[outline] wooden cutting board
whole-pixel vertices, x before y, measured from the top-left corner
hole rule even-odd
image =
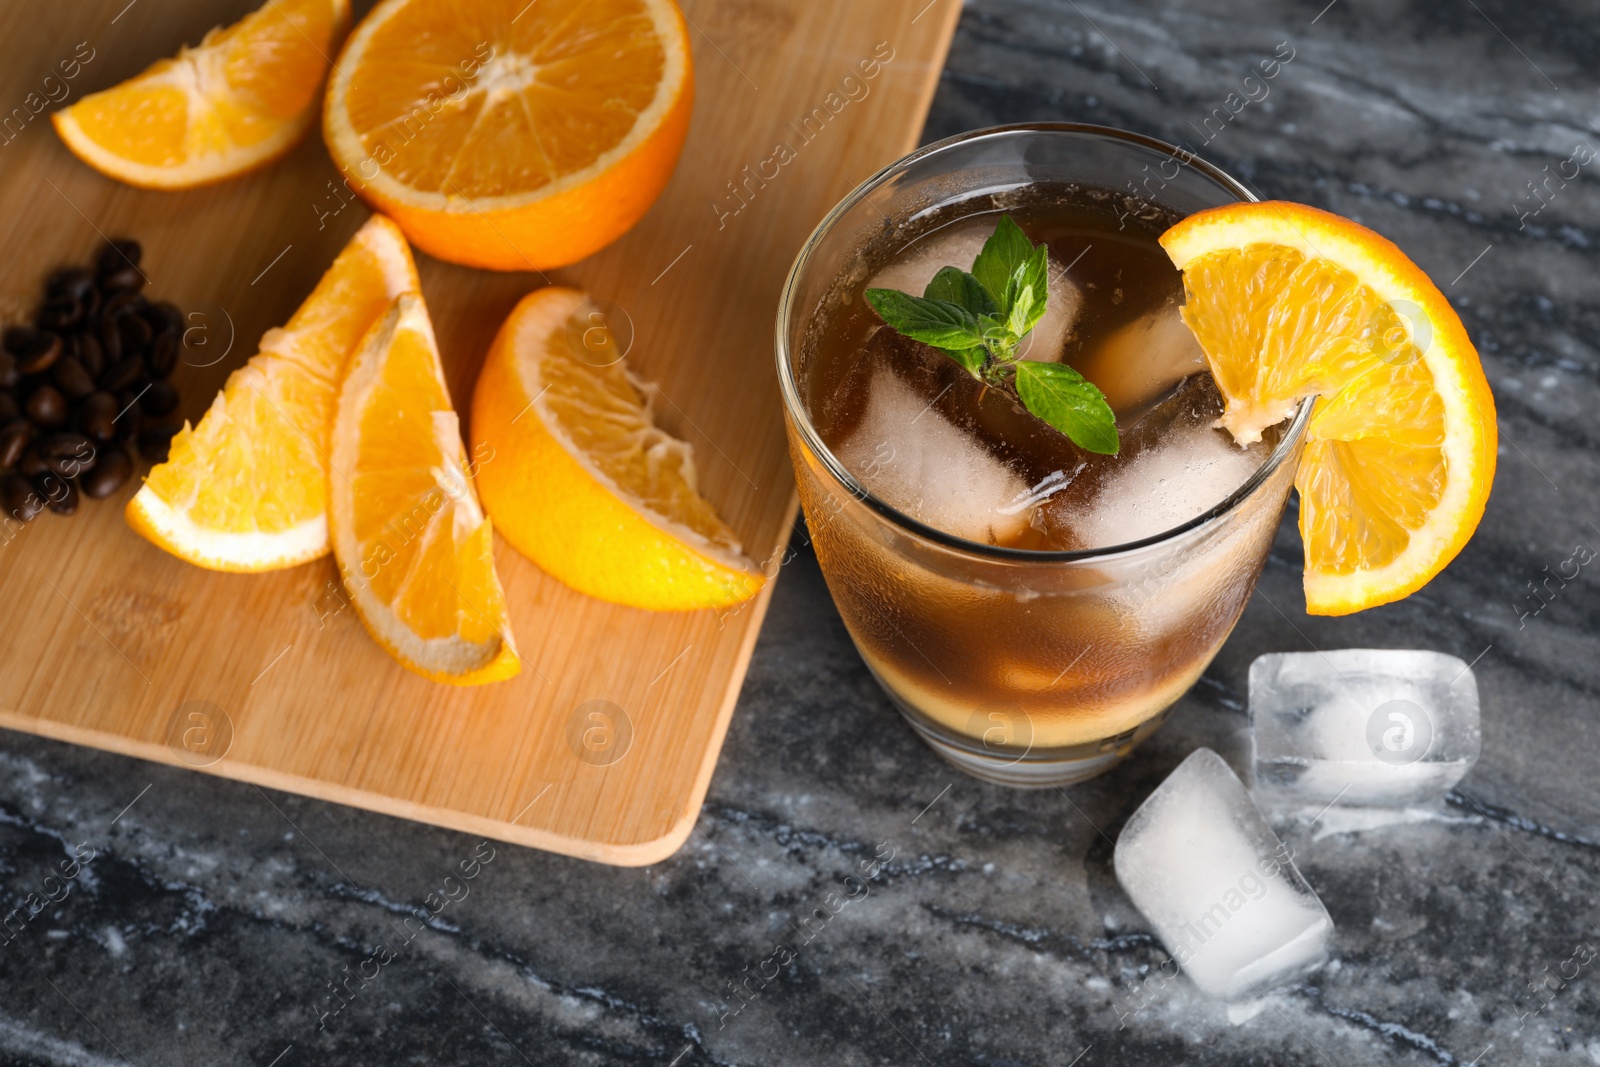
[[[671,855],[692,832],[772,588],[741,611],[663,614],[616,607],[570,591],[500,542],[496,555],[525,667],[515,680],[465,691],[432,683],[393,664],[344,607],[331,559],[263,576],[222,575],[186,566],[133,534],[121,519],[132,485],[112,499],[85,502],[73,518],[47,514],[0,541],[0,725],[608,863],[642,865]],[[808,232],[849,188],[914,146],[959,12],[959,0],[687,0],[698,86],[692,130],[673,182],[647,217],[616,245],[550,278],[615,301],[633,323],[632,366],[662,387],[664,425],[695,445],[703,488],[758,561],[780,554],[796,509],[773,363],[773,322],[782,279]],[[359,203],[342,206],[335,170],[315,133],[285,161],[246,178],[182,194],[139,191],[104,178],[76,161],[55,138],[46,110],[122,80],[256,6],[254,0],[82,0],[0,8],[0,108],[16,108],[0,135],[0,322],[25,318],[49,269],[91,257],[103,235],[130,235],[143,242],[150,294],[190,311],[219,362],[178,367],[183,415],[195,419],[268,327],[284,322],[367,214]],[[436,326],[453,396],[463,405],[495,329],[538,276],[478,272],[418,256],[423,288]]]

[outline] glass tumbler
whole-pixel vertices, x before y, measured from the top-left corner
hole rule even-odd
[[[823,220],[802,248],[787,279],[777,317],[777,361],[789,442],[799,493],[818,560],[840,614],[863,659],[907,722],[943,757],[976,777],[1010,785],[1040,787],[1073,783],[1104,772],[1158,727],[1175,701],[1198,679],[1234,627],[1252,591],[1287,503],[1311,407],[1304,403],[1264,462],[1244,484],[1210,510],[1170,530],[1128,544],[1083,551],[1032,551],[969,541],[922,524],[871,495],[826,446],[807,413],[802,385],[818,322],[860,285],[870,258],[908,218],[968,197],[1014,190],[1042,181],[1133,192],[1181,214],[1254,197],[1222,172],[1179,149],[1140,135],[1079,124],[1032,124],[975,131],[930,145],[888,167],[855,189]]]

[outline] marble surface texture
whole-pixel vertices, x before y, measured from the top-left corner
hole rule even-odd
[[[850,646],[802,536],[779,584],[698,829],[678,855],[649,869],[612,869],[505,845],[486,853],[472,837],[15,734],[0,734],[0,896],[13,907],[79,846],[94,851],[66,894],[0,948],[0,1060],[7,1064],[592,1064],[731,1065],[1600,1064],[1600,603],[1589,567],[1534,614],[1527,585],[1600,537],[1599,162],[1537,202],[1528,191],[1583,145],[1600,145],[1600,26],[1591,0],[1208,0],[970,0],[925,132],[928,139],[1003,121],[1082,119],[1185,141],[1262,192],[1345,213],[1389,235],[1443,286],[1481,350],[1499,407],[1502,444],[1495,491],[1478,536],[1442,577],[1405,602],[1342,620],[1304,616],[1298,535],[1286,520],[1243,623],[1171,723],[1120,770],[1072,791],[1014,792],[966,779],[939,762],[894,715]],[[1181,758],[1202,743],[1243,766],[1246,668],[1263,651],[1353,646],[1431,647],[1475,661],[1485,709],[1482,761],[1438,810],[1399,825],[1370,826],[1338,812],[1281,826],[1336,922],[1332,964],[1237,1026],[1181,978],[1151,983],[1141,1011],[1132,993],[1165,957],[1111,875],[1111,845],[1123,820]],[[818,906],[865,858],[893,851],[877,878],[738,1013],[729,987],[762,967],[792,920]],[[1294,56],[1270,88],[1201,148],[1201,121],[1284,41]],[[424,929],[401,920],[477,849],[479,876]],[[335,1015],[329,987],[357,969],[373,974]]]

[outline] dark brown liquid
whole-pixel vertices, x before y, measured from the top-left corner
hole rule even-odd
[[[1013,193],[1001,207],[990,194],[934,210],[896,229],[894,239],[865,250],[871,277],[888,262],[908,257],[953,228],[970,226],[991,233],[1001,214],[1009,214],[1033,242],[1048,244],[1056,270],[1066,264],[1066,274],[1084,294],[1081,310],[1068,337],[1063,360],[1087,375],[1095,368],[1082,365],[1102,340],[1147,312],[1163,307],[1176,308],[1182,301],[1182,277],[1158,244],[1158,237],[1178,216],[1162,211],[1157,222],[1127,217],[1120,230],[1118,214],[1112,204],[1088,200],[1080,189],[1042,183],[1031,187],[1020,204]],[[859,294],[869,285],[863,282],[815,338],[801,365],[806,394],[814,422],[826,440],[842,430],[852,411],[849,401],[837,395],[883,322]],[[894,335],[906,347],[927,348]],[[946,264],[971,269],[971,261]],[[1118,410],[1119,416],[1137,414]]]
[[[1038,184],[996,199],[978,197],[903,223],[855,264],[847,264],[810,319],[797,370],[810,416],[830,450],[865,488],[901,513],[956,537],[1025,549],[1104,548],[1163,534],[1219,504],[1256,471],[1277,438],[1243,452],[1214,423],[1223,406],[1202,354],[1179,317],[1181,278],[1156,240],[1174,216],[1147,203],[1135,211],[1106,192]],[[1259,572],[1287,495],[1293,465],[1286,465],[1223,518],[1141,549],[1067,562],[1025,554],[1002,560],[906,536],[846,490],[798,445],[797,478],[814,545],[839,611],[869,666],[923,728],[991,753],[1064,752],[1124,743],[1193,683],[1232,628]],[[1105,391],[1116,415],[1123,448],[1113,457],[1091,455],[1023,408],[1006,390],[984,385],[945,354],[902,337],[882,323],[862,295],[869,285],[919,293],[938,265],[966,268],[1004,209],[1035,242],[1046,242],[1068,285],[1053,285],[1050,315],[1033,330],[1031,356],[1065,360]]]
[[[800,363],[802,389],[813,421],[824,440],[869,489],[928,524],[965,537],[1030,549],[1077,549],[1117,543],[1115,532],[1076,521],[1114,478],[1176,430],[1210,424],[1223,408],[1199,348],[1177,315],[1183,298],[1182,279],[1156,239],[1177,216],[1153,205],[1134,213],[1107,192],[1039,183],[1019,192],[973,198],[926,214],[896,229],[893,240],[865,250],[868,270],[855,272],[825,304],[830,311],[811,333]],[[920,295],[923,279],[945,264],[966,269],[1003,212],[1051,252],[1053,283],[1046,317],[1024,343],[1027,357],[1069,363],[1104,392],[1115,413],[1123,446],[1117,457],[1090,454],[1025,409],[1008,389],[987,386],[942,352],[904,337],[885,325],[863,297],[868,287],[902,288]],[[990,522],[951,520],[955,503],[923,512],[895,498],[894,486],[873,482],[874,457],[894,454],[894,463],[912,462],[905,450],[928,442],[864,426],[885,371],[896,376],[934,413],[960,430],[1002,465],[990,480],[1041,500]],[[967,494],[975,509],[992,508],[1005,494],[997,487]],[[1196,515],[1223,499],[1249,472],[1245,463],[1242,477],[1193,510]],[[888,442],[868,451],[860,446],[864,431]],[[971,474],[979,478],[988,470],[977,464]],[[1129,527],[1130,535],[1156,532]]]

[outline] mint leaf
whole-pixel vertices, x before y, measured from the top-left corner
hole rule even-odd
[[[977,316],[993,315],[999,310],[989,294],[974,276],[956,267],[948,266],[941,269],[927,286],[923,295],[927,299],[944,301],[962,306]]]
[[[1114,415],[1102,392],[1075,370],[1064,364],[1024,361],[1015,364],[1015,380],[1018,394],[1029,411],[1069,437],[1082,448],[1098,454],[1116,455],[1120,447]]]
[[[975,376],[979,375],[986,361],[988,354],[987,348],[980,346],[962,350],[944,350],[946,354]]]
[[[1014,348],[1020,340],[1009,327],[1006,320],[996,315],[987,315],[979,318],[979,325],[985,339],[990,345],[992,349],[997,348],[1009,358],[1009,349]]]
[[[1042,316],[1044,300],[1035,300],[1036,291],[1032,284],[1023,284],[1011,305],[1006,323],[1006,327],[1011,334],[1020,340],[1030,329],[1039,316],[1033,314],[1036,306]]]
[[[1002,215],[993,234],[986,242],[973,264],[971,273],[990,295],[1002,316],[1008,316],[1021,284],[1013,283],[1018,271],[1036,253],[1033,244],[1008,215]]]
[[[887,289],[867,289],[866,299],[888,325],[906,337],[940,349],[987,385],[1004,388],[1009,378],[1025,408],[1090,452],[1113,455],[1121,448],[1112,411],[1102,392],[1069,365],[1019,360],[1018,346],[1045,314],[1049,292],[1049,254],[1046,244],[1035,246],[1008,215],[1002,215],[968,273],[953,265],[941,268],[926,287],[922,297]]]
[[[977,316],[959,304],[945,300],[921,298],[890,289],[868,289],[865,294],[867,301],[887,324],[904,336],[949,351],[963,351],[981,345],[984,340]]]
[[[1021,329],[1017,331],[1019,337],[1025,334],[1035,326],[1045,313],[1049,288],[1049,254],[1047,246],[1041,243],[1033,252],[1023,266],[1018,291],[1025,287],[1031,287],[1035,298],[1035,302],[1025,319]]]

